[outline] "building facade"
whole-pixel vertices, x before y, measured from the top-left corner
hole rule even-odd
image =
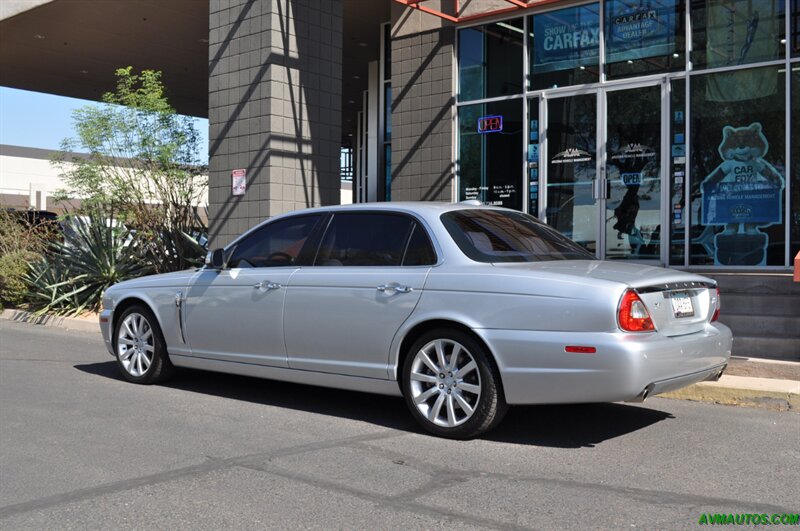
[[[474,200],[533,213],[603,259],[640,261],[690,268],[785,270],[800,249],[800,19],[797,0],[763,0],[638,1],[606,0],[590,2],[553,2],[488,17],[425,12],[397,5],[393,11],[391,27],[391,90],[384,99],[391,102],[391,150],[383,154],[387,169],[377,177],[386,189],[368,199]],[[469,3],[471,10],[491,13],[501,2]],[[376,95],[384,87],[370,87]]]

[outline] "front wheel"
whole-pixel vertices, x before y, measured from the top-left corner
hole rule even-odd
[[[441,329],[426,333],[415,342],[406,358],[403,369],[403,393],[413,416],[425,429],[439,436],[456,439],[469,439],[494,428],[502,419],[508,407],[503,397],[499,372],[487,349],[468,334],[456,329]]]
[[[165,380],[174,373],[174,368],[167,354],[166,345],[156,318],[148,308],[137,304],[125,310],[117,321],[114,334],[114,344],[117,360],[123,376],[128,380],[135,383],[150,384]]]

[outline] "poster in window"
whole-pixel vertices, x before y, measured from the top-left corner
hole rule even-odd
[[[677,0],[642,0],[633,2],[624,0],[609,0],[605,3],[606,51],[607,62],[612,63],[669,55],[675,51],[675,37],[677,17]]]
[[[715,265],[765,265],[769,236],[759,229],[782,223],[781,197],[784,186],[784,178],[765,157],[769,149],[769,143],[763,132],[761,123],[756,122],[744,127],[724,126],[722,140],[718,149],[722,161],[701,183],[702,205],[702,224],[723,226],[724,230],[715,236]]]
[[[599,43],[599,16],[597,4],[593,5],[569,8],[534,16],[534,70],[538,73],[572,69],[580,66],[597,62]]]

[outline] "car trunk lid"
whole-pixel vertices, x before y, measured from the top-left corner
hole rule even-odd
[[[713,280],[694,274],[652,266],[619,262],[580,260],[566,260],[530,263],[495,263],[496,267],[553,273],[584,278],[616,282],[636,290],[646,307],[658,331],[669,336],[684,335],[702,330],[710,319],[716,307],[716,285]]]

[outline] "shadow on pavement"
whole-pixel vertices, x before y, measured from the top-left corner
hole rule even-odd
[[[254,403],[362,421],[394,429],[416,433],[424,433],[415,423],[401,398],[340,390],[233,375],[195,370],[181,369],[174,378],[161,385],[165,387]],[[481,438],[487,440],[524,445],[564,448],[585,448],[642,429],[673,416],[668,413],[645,407],[614,403],[547,406],[520,406],[512,407],[499,427]],[[76,370],[124,382],[115,361],[77,365]]]

